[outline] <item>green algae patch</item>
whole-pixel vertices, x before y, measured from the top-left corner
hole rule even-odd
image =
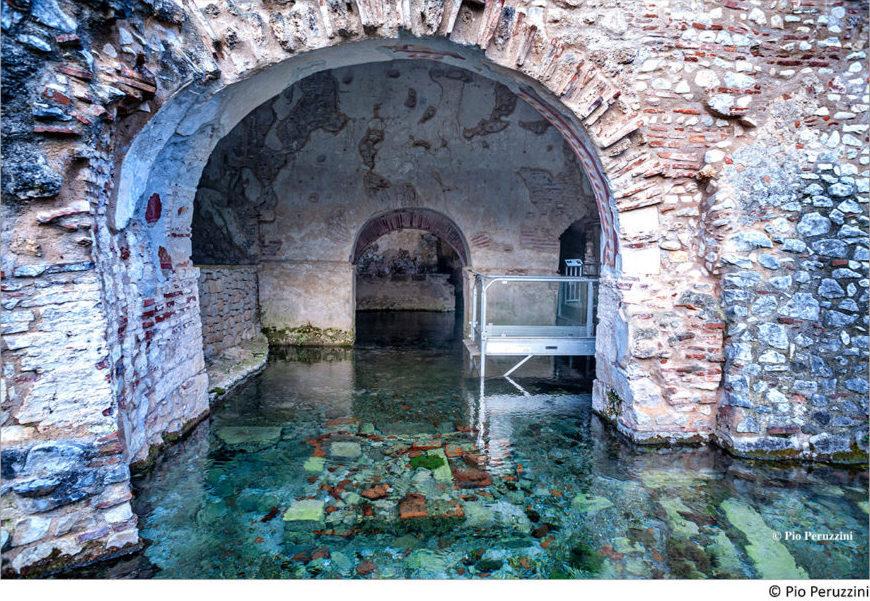
[[[422,454],[411,458],[410,465],[412,469],[423,468],[433,471],[445,465],[447,461],[436,455]]]
[[[622,398],[613,390],[608,390],[606,397],[604,412],[607,417],[615,421],[620,417],[622,410]]]
[[[637,543],[633,543],[628,537],[618,537],[612,540],[612,548],[619,553],[625,554],[642,553],[644,550],[643,546]]]
[[[273,444],[277,442],[281,436],[281,427],[275,427],[233,426],[226,426],[221,428],[216,432],[219,439],[229,446],[233,447],[240,446],[259,446]]]
[[[571,548],[568,557],[568,562],[571,567],[590,574],[596,574],[601,571],[604,559],[601,553],[593,549],[589,544],[584,541],[580,541]]]
[[[684,471],[667,469],[659,470],[647,469],[639,473],[638,476],[645,488],[656,490],[667,488],[688,488],[696,486],[703,481],[713,479],[714,475],[700,471],[688,472]]]
[[[605,497],[597,496],[589,497],[582,493],[580,493],[572,499],[571,507],[583,513],[593,514],[597,512],[608,508],[613,507],[613,503]]]
[[[687,538],[699,534],[699,526],[693,521],[686,519],[682,514],[686,513],[691,514],[692,510],[688,507],[678,498],[668,498],[664,499],[660,499],[659,503],[664,509],[673,532]]]
[[[666,561],[672,576],[682,579],[704,579],[711,569],[712,563],[707,551],[693,541],[678,535],[667,538],[666,555]]]
[[[263,328],[263,333],[268,340],[270,346],[302,346],[349,347],[353,345],[355,332],[336,328],[319,328],[309,323],[303,326],[288,328],[275,328],[269,327]]]
[[[433,476],[436,481],[444,483],[452,482],[453,480],[452,472],[443,449],[439,448],[434,450],[430,450],[427,454],[428,456],[438,458],[442,460],[442,464],[434,469],[432,469]]]
[[[438,448],[414,457],[410,458],[410,467],[413,469],[421,468],[430,470],[435,481],[443,483],[448,483],[453,481],[453,475],[446,456],[442,448]]]
[[[325,464],[325,459],[322,457],[315,457],[311,456],[304,462],[303,468],[306,472],[313,473],[319,473],[323,471]]]
[[[870,514],[870,502],[866,501],[858,501],[857,504],[864,512]]]
[[[324,518],[324,502],[319,500],[306,499],[295,501],[287,510],[283,516],[283,520],[289,522],[322,522]]]
[[[794,558],[785,546],[776,539],[777,534],[765,523],[761,515],[750,506],[731,497],[722,502],[721,507],[730,523],[736,527],[746,538],[748,542],[746,552],[752,560],[759,575],[765,579],[804,579],[809,577],[804,569],[796,565]]]
[[[745,577],[737,548],[728,536],[722,531],[717,531],[706,549],[709,554],[713,557],[714,563],[715,576],[721,578],[741,578]]]

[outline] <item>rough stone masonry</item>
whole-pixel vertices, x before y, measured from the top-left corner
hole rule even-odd
[[[384,61],[431,61],[470,72],[507,88],[560,136],[587,180],[601,228],[601,271],[594,407],[630,439],[646,443],[713,442],[740,456],[852,462],[867,461],[868,153],[867,2],[560,0],[382,0],[267,2],[248,0],[4,0],[2,4],[3,198],[2,261],[2,557],[5,576],[43,573],[129,551],[139,544],[136,518],[131,509],[130,467],[143,465],[208,413],[208,383],[203,347],[203,324],[213,323],[200,304],[202,271],[192,261],[191,227],[199,182],[213,151],[247,115],[297,82],[322,72]],[[488,131],[513,118],[496,112],[475,122]],[[384,197],[383,211],[402,208],[402,187]],[[376,148],[377,133],[347,143]],[[488,231],[463,233],[485,245]],[[543,240],[541,230],[532,228],[525,240]],[[335,269],[336,278],[352,277],[353,269]],[[302,138],[290,134],[284,142],[289,150]]]

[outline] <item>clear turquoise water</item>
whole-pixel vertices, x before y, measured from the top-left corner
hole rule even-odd
[[[827,466],[787,466],[739,461],[711,448],[638,449],[619,439],[591,412],[587,381],[546,378],[553,368],[539,369],[537,377],[516,378],[527,396],[502,379],[488,381],[482,401],[478,379],[465,377],[461,346],[450,326],[451,316],[427,314],[371,315],[359,322],[360,347],[347,351],[289,351],[271,359],[267,369],[221,403],[210,420],[168,452],[154,471],[137,485],[136,508],[147,547],[140,556],[101,570],[97,575],[175,578],[641,578],[867,577],[868,551],[867,477],[863,471]],[[807,532],[849,534],[853,540],[816,542],[792,539]]]

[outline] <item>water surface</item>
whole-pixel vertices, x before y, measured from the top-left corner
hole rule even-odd
[[[360,343],[354,350],[296,350],[273,355],[266,369],[223,402],[210,420],[166,454],[155,470],[137,484],[136,509],[147,548],[136,558],[102,569],[98,575],[170,578],[748,578],[867,578],[868,554],[867,478],[863,471],[825,466],[786,466],[736,460],[712,448],[638,449],[621,440],[592,413],[588,380],[564,377],[572,373],[565,363],[531,365],[516,387],[502,379],[488,380],[482,397],[478,379],[468,378],[451,314],[361,314],[358,328]],[[851,541],[806,541],[806,532],[847,535]]]

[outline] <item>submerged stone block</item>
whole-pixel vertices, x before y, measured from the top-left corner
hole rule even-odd
[[[325,459],[322,457],[313,457],[308,458],[304,463],[303,468],[306,472],[313,473],[319,473],[323,471],[325,464]]]
[[[720,506],[730,523],[745,536],[748,542],[745,550],[752,560],[759,576],[766,579],[802,579],[808,577],[807,571],[796,565],[795,560],[789,551],[779,540],[781,536],[770,528],[765,522],[760,514],[748,505],[735,499],[726,499]]]
[[[279,442],[281,435],[281,427],[233,426],[226,426],[221,428],[216,432],[219,439],[229,446],[234,447],[242,447],[249,446],[256,447],[267,446]]]
[[[297,500],[284,512],[283,519],[286,522],[322,522],[324,518],[325,504],[323,501],[311,499]]]
[[[360,444],[356,442],[340,441],[331,443],[330,448],[330,455],[336,457],[353,459],[359,457],[362,452]]]

